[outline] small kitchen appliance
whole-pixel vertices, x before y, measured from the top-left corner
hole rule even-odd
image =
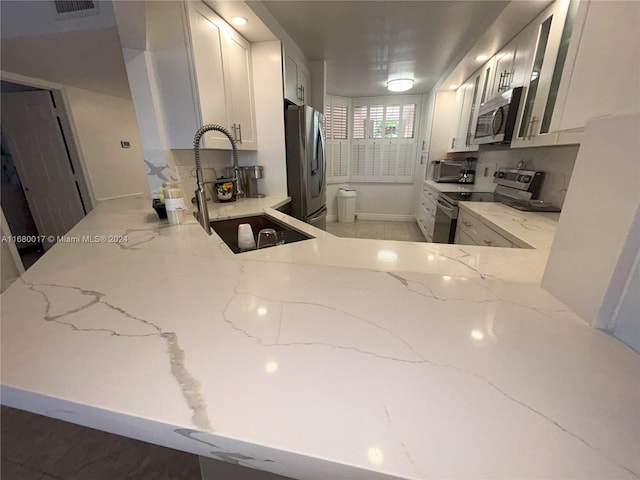
[[[467,157],[464,161],[444,160],[438,160],[433,162],[433,180],[438,183],[452,183],[473,184],[475,181],[475,173],[474,164],[477,159],[474,157]]]
[[[500,94],[481,105],[479,109],[476,129],[473,141],[474,144],[509,144],[512,139],[523,91],[523,87],[518,87]]]

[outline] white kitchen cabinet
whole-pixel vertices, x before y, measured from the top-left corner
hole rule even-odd
[[[535,44],[535,37],[536,33],[535,24],[525,29],[508,44],[494,57],[493,62],[491,80],[491,86],[487,98],[490,98],[509,89],[525,85],[526,75],[531,63],[532,51]]]
[[[486,246],[497,247],[520,248],[520,246],[491,228],[478,218],[461,208],[459,212],[454,243],[457,244]]]
[[[557,0],[534,21],[533,26],[536,30],[535,47],[531,67],[527,76],[525,86],[525,98],[516,123],[516,127],[511,145],[512,148],[548,145],[558,144],[558,134],[549,130],[549,125],[557,99],[557,93],[564,68],[568,46],[573,38],[573,28],[579,4],[577,0]]]
[[[239,150],[257,150],[250,44],[203,3],[150,2],[147,11],[148,47],[154,70],[153,74],[157,88],[167,145],[171,149],[192,149],[195,132],[204,124],[218,124],[226,128],[237,141]],[[202,139],[202,148],[231,149],[229,140],[219,132],[213,131],[206,133]]]
[[[473,132],[474,134],[478,110],[480,104],[479,97],[482,75],[482,71],[478,71],[463,85],[457,89],[455,107],[456,111],[454,117],[455,119],[449,152],[455,152],[477,150],[479,146],[472,144]]]
[[[638,21],[640,17],[640,2],[624,2],[582,1],[578,12],[574,34],[576,41],[570,44],[558,94],[558,100],[550,127],[550,131],[564,131],[584,128],[588,120],[596,117],[624,115],[640,109],[638,94],[640,90],[640,30]]]
[[[285,58],[284,70],[285,84],[285,98],[290,101],[298,105],[308,104],[311,98],[310,75],[308,70],[301,61],[293,57],[285,52],[284,58]]]
[[[426,240],[429,242],[433,242],[433,235],[435,224],[436,211],[439,192],[431,187],[425,182],[420,197],[420,204],[418,209],[417,222]]]
[[[254,101],[251,50],[250,43],[233,31],[228,34],[224,35],[223,52],[226,92],[227,98],[230,106],[229,119],[232,134],[238,143],[238,148],[242,150],[257,150],[257,138]]]

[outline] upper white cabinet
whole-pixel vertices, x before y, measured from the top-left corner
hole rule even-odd
[[[456,90],[456,97],[455,110],[453,129],[449,151],[453,152],[477,150],[479,145],[472,145],[472,140],[477,120],[478,109],[480,104],[480,88],[484,71],[480,70],[463,85]]]
[[[285,52],[284,58],[285,96],[286,99],[298,105],[309,104],[311,96],[310,77],[309,72],[302,62]]]
[[[227,99],[230,106],[229,119],[232,134],[238,143],[239,148],[245,150],[257,150],[257,137],[255,119],[251,49],[250,43],[233,31],[228,34],[223,35],[224,41],[223,56]]]
[[[559,89],[555,112],[550,127],[551,131],[562,131],[585,127],[588,120],[597,117],[625,114],[640,110],[640,101],[638,95],[640,91],[640,1],[624,2],[583,1],[578,12],[574,34],[577,40],[569,46],[568,57],[571,61],[567,61]]]
[[[218,124],[226,128],[235,139],[239,150],[257,150],[257,142],[250,44],[203,3],[151,2],[148,11],[148,44],[152,60],[168,149],[189,149],[193,147],[193,139],[197,129],[206,124]],[[202,140],[202,148],[231,149],[229,140],[218,131],[206,132]]]
[[[573,33],[579,4],[578,0],[557,0],[536,19],[531,28],[535,29],[536,34],[533,53],[533,61],[526,79],[524,97],[511,146],[516,147],[526,147],[542,145],[552,145],[558,143],[558,135],[550,131],[550,124],[557,101],[558,90],[562,76],[570,42],[574,38]]]
[[[525,85],[528,71],[531,65],[531,59],[535,42],[536,28],[529,27],[522,32],[515,38],[494,57],[492,62],[488,64],[491,68],[490,86],[486,97],[488,99],[509,89]]]

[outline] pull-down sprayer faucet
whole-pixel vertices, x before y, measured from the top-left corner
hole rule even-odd
[[[225,127],[215,124],[208,124],[201,127],[196,133],[194,139],[194,149],[197,189],[195,192],[196,202],[198,210],[197,219],[202,226],[209,235],[212,233],[209,221],[208,209],[206,199],[205,184],[215,182],[204,182],[200,159],[200,144],[201,138],[206,132],[214,130],[223,133],[230,141],[232,148],[234,175],[234,182],[236,191],[235,195],[237,199],[244,196],[241,183],[241,175],[238,163],[237,150],[236,142]]]

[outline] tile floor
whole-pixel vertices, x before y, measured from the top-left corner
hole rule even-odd
[[[358,220],[357,219],[353,222],[347,223],[331,222],[327,223],[327,231],[332,234],[342,237],[387,240],[409,241],[416,242],[425,242],[425,239],[416,221],[410,222],[382,221]]]

